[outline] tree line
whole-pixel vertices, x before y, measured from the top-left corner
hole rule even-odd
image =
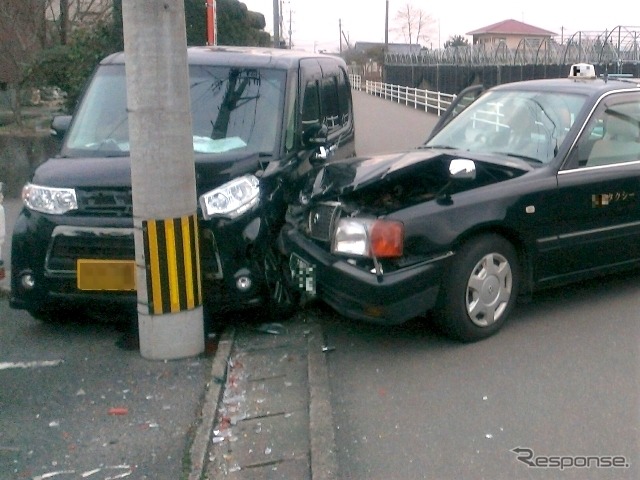
[[[0,87],[10,92],[11,102],[15,123],[22,125],[23,92],[35,87],[56,86],[66,93],[66,105],[68,110],[72,110],[84,85],[98,62],[108,54],[123,50],[124,46],[122,23],[122,0],[86,0],[79,2],[68,0],[3,0],[0,6],[0,61],[2,65],[3,80]],[[217,39],[219,44],[234,45],[269,46],[272,42],[269,33],[264,31],[266,24],[264,15],[248,10],[245,4],[237,0],[217,0]],[[207,44],[206,5],[205,0],[184,0],[187,43],[191,45],[203,45]]]

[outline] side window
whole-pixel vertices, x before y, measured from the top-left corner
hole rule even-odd
[[[302,109],[302,119],[303,127],[309,125],[320,123],[320,107],[319,98],[318,83],[314,81],[307,83],[304,93],[304,97]]]
[[[322,115],[323,123],[326,124],[330,132],[340,127],[341,121],[338,100],[338,95],[337,78],[334,76],[323,78],[322,83],[321,82],[322,87],[321,91],[322,95]]]
[[[351,120],[351,107],[350,102],[351,96],[350,87],[347,76],[346,72],[341,72],[337,78],[338,86],[338,97],[339,109],[341,117],[340,123],[343,125],[348,124]]]
[[[628,98],[628,101],[606,104],[595,113],[578,144],[579,151],[584,159],[582,163],[587,167],[617,164],[640,160],[640,98]]]

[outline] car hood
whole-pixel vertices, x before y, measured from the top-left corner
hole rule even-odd
[[[411,180],[411,175],[425,175],[440,176],[444,173],[448,182],[446,171],[451,160],[460,158],[473,160],[478,166],[483,165],[505,173],[504,179],[518,176],[534,169],[531,165],[520,159],[504,156],[479,154],[463,151],[423,148],[396,153],[355,158],[328,164],[321,169],[310,184],[305,189],[303,193],[307,198],[335,196],[363,189],[373,184],[377,184],[382,181],[392,183],[400,178],[407,182]]]
[[[130,157],[126,156],[118,157],[69,157],[51,158],[37,168],[31,181],[36,184],[64,188],[112,188],[131,187],[131,168]],[[260,169],[261,164],[257,155],[253,154],[242,158],[236,156],[216,157],[205,155],[196,155],[195,168],[198,194],[216,187],[234,178],[247,173],[253,173]]]

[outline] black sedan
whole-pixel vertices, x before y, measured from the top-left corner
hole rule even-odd
[[[298,203],[289,206],[288,221],[280,236],[280,248],[288,259],[293,286],[324,301],[346,317],[393,325],[434,310],[436,323],[450,336],[461,341],[476,341],[492,335],[503,326],[518,297],[530,296],[535,290],[640,266],[640,79],[596,75],[592,65],[574,65],[568,78],[519,82],[494,87],[479,95],[478,88],[463,92],[424,145],[412,151],[348,160],[325,166],[301,193]]]

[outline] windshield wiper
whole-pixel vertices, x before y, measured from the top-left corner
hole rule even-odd
[[[417,148],[422,149],[439,149],[452,150],[456,150],[460,148],[446,145],[430,145],[424,144],[420,146]]]
[[[493,153],[506,156],[518,158],[529,162],[533,162],[541,164],[542,164],[546,163],[537,158],[532,157],[515,153],[511,152],[491,152]]]

